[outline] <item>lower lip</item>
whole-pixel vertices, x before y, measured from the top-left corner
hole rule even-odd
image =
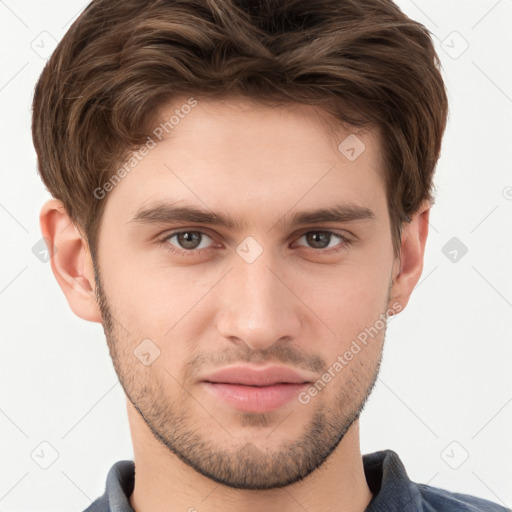
[[[260,413],[274,411],[297,396],[309,383],[295,384],[277,384],[268,386],[260,387],[236,384],[203,382],[206,388],[215,395],[219,397],[232,406],[242,411]]]

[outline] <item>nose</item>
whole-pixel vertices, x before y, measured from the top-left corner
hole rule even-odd
[[[266,350],[274,344],[285,339],[289,341],[297,338],[301,328],[301,301],[293,290],[293,278],[289,272],[284,272],[265,250],[256,261],[248,263],[235,254],[234,267],[223,282],[220,289],[221,299],[217,319],[217,329],[224,338],[240,343],[244,343],[253,350]]]

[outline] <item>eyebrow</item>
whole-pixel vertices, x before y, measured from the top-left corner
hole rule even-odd
[[[170,203],[157,203],[139,209],[129,223],[149,225],[154,224],[163,224],[175,222],[189,222],[217,226],[223,226],[231,230],[243,231],[247,226],[247,224],[225,213],[200,209],[189,205],[180,206]],[[353,204],[340,204],[329,207],[304,211],[294,213],[288,221],[286,214],[275,224],[282,226],[287,224],[296,225],[315,224],[325,222],[339,222],[343,223],[375,218],[374,212],[368,208]]]

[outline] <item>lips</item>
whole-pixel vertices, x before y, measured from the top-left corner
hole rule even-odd
[[[270,412],[279,409],[298,395],[305,387],[311,383],[311,376],[285,367],[273,366],[262,369],[246,366],[237,366],[220,370],[203,378],[201,382],[205,389],[218,399],[229,406],[242,411],[256,413]]]
[[[207,382],[244,385],[251,386],[269,386],[277,384],[301,384],[310,382],[311,377],[286,367],[273,366],[262,369],[257,369],[247,366],[237,366],[223,369],[207,376],[203,380]]]

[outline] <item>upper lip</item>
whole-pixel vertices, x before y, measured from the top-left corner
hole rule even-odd
[[[259,386],[267,386],[282,383],[293,383],[297,384],[310,382],[310,376],[301,373],[290,368],[279,366],[272,366],[261,369],[257,369],[253,366],[232,366],[220,370],[208,375],[201,380],[209,382],[236,384]]]

